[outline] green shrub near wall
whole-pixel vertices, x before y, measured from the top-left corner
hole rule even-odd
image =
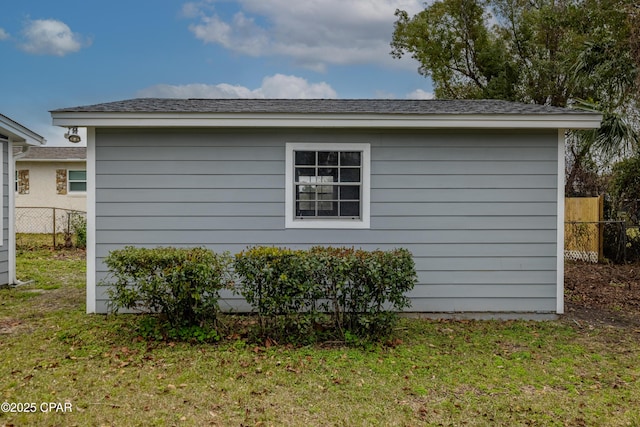
[[[414,287],[417,277],[411,252],[404,249],[367,251],[350,248],[314,247],[306,251],[281,248],[257,246],[237,254],[234,266],[239,279],[239,292],[258,312],[263,334],[286,340],[297,339],[313,339],[324,333],[332,334],[341,339],[352,337],[373,339],[388,335],[397,317],[397,312],[409,307],[411,302],[405,294]]]
[[[123,309],[159,314],[164,317],[174,331],[184,330],[194,326],[201,326],[215,321],[219,310],[218,305],[219,291],[229,286],[232,280],[231,271],[232,258],[228,253],[218,254],[203,248],[183,248],[163,247],[151,249],[130,247],[110,252],[104,261],[111,273],[104,282],[109,285],[110,310],[115,311]]]
[[[260,320],[258,334],[262,338],[268,337],[283,342],[310,342],[329,339],[350,340],[375,340],[390,334],[398,312],[410,306],[410,301],[406,294],[415,285],[417,278],[411,253],[405,249],[367,251],[351,248],[316,247],[304,250],[257,246],[237,254],[234,262],[228,253],[218,254],[203,248],[182,248],[162,247],[153,249],[130,247],[110,252],[104,261],[111,273],[102,283],[109,286],[110,310],[116,312],[123,309],[155,314],[151,323],[146,323],[147,336],[157,334],[158,330],[173,339],[194,339],[201,341],[216,337],[219,291],[225,288],[234,288],[234,274],[238,282],[233,291],[241,294],[256,311]]]

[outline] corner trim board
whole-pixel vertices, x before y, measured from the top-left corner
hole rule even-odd
[[[91,127],[87,129],[87,157],[86,161],[87,179],[86,205],[87,209],[87,254],[86,259],[87,263],[86,310],[87,313],[96,313],[96,210],[96,147],[95,128]]]
[[[558,129],[558,156],[557,189],[557,251],[556,255],[557,261],[556,273],[557,271],[556,284],[556,314],[564,314],[564,212],[565,206],[564,201],[565,185],[564,181],[565,177],[565,139],[566,129]]]

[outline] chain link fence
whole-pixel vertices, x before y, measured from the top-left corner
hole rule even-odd
[[[580,222],[565,222],[565,260],[590,262],[595,263],[603,259],[616,263],[632,263],[640,261],[640,225],[630,223],[626,221],[614,221]]]
[[[624,221],[609,221],[604,223],[604,228],[603,253],[605,258],[615,263],[634,263],[640,261],[640,225],[636,224],[630,224]]]
[[[84,247],[86,243],[86,212],[59,208],[43,207],[15,207],[15,221],[16,247],[30,246],[36,244],[40,246],[63,247]]]

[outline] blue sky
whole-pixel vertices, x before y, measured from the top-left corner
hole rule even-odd
[[[22,0],[3,2],[0,17],[0,55],[3,64],[0,74],[0,112],[47,138],[49,145],[64,145],[63,129],[52,127],[48,111],[52,109],[141,97],[180,97],[317,98],[431,98],[431,82],[417,73],[417,62],[409,58],[397,60],[389,56],[395,9],[400,8],[414,14],[423,8],[423,0],[161,0],[98,1],[80,0]]]

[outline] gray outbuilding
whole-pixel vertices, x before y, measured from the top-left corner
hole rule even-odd
[[[55,110],[51,113],[55,126],[87,128],[87,195],[88,227],[87,312],[106,312],[106,295],[99,282],[107,275],[102,260],[112,250],[127,246],[205,246],[216,251],[238,252],[253,244],[302,248],[314,245],[353,246],[368,249],[407,248],[413,253],[420,282],[411,293],[412,311],[423,313],[486,313],[512,315],[563,313],[564,161],[565,132],[570,129],[591,129],[599,127],[601,115],[589,112],[492,100],[360,100],[136,99]],[[245,301],[229,293],[222,306],[236,310],[249,310]]]

